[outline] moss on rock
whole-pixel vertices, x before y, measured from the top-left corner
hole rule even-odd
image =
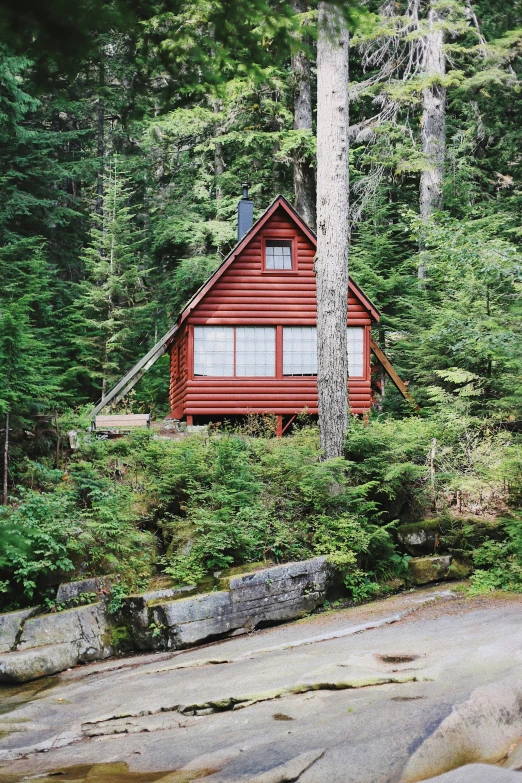
[[[413,584],[418,585],[426,584],[430,582],[439,581],[447,578],[452,559],[451,556],[440,556],[438,557],[412,558],[409,562],[410,577]]]
[[[409,554],[414,555],[423,555],[434,554],[438,547],[439,541],[440,528],[438,519],[427,519],[419,522],[402,525],[397,529],[397,536],[400,543]]]
[[[465,579],[470,575],[471,571],[471,567],[464,563],[453,558],[447,574],[447,579]]]

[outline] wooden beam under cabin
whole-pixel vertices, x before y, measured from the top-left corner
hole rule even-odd
[[[418,409],[418,406],[415,402],[411,394],[408,392],[406,383],[402,380],[385,354],[376,341],[372,338],[370,338],[370,348],[382,366],[393,383],[405,399],[412,405]]]
[[[96,416],[101,410],[111,403],[115,404],[121,400],[136,384],[147,370],[167,351],[168,343],[178,330],[177,324],[169,330],[139,362],[111,389],[105,397],[101,399],[89,414],[89,418]]]

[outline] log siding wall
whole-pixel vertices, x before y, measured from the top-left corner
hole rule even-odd
[[[188,416],[239,415],[254,413],[294,414],[305,410],[317,415],[317,384],[315,376],[282,376],[282,326],[316,326],[316,294],[314,265],[315,245],[280,206],[190,312],[171,349],[171,383],[170,394],[171,416],[181,418]],[[193,376],[193,329],[195,325],[256,326],[276,326],[276,377],[225,377]],[[370,338],[371,314],[362,301],[350,291],[348,302],[348,326],[365,326],[364,353],[364,377],[349,379],[349,402],[352,413],[362,414],[370,410],[372,398],[370,374]],[[294,270],[265,270],[263,255],[264,239],[292,239],[294,243]],[[178,368],[178,345],[182,367]]]

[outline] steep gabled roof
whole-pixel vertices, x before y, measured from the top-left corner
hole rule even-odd
[[[279,195],[230,252],[217,269],[191,298],[178,317],[178,325],[180,326],[207,293],[229,267],[235,259],[263,227],[279,207],[283,208],[303,232],[310,240],[314,247],[318,246],[316,236],[284,196]],[[376,307],[350,277],[349,282],[349,287],[352,292],[362,303],[376,321],[380,321],[380,314]]]

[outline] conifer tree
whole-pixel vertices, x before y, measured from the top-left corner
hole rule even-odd
[[[82,307],[86,333],[82,341],[91,378],[98,379],[102,399],[111,384],[119,378],[135,356],[140,343],[146,345],[151,307],[145,280],[148,272],[146,255],[144,251],[145,239],[144,231],[136,223],[136,210],[131,204],[131,190],[120,170],[121,162],[116,155],[107,168],[108,174],[105,181],[105,192],[100,226],[100,216],[95,212],[88,246],[83,255],[87,276],[83,286]]]

